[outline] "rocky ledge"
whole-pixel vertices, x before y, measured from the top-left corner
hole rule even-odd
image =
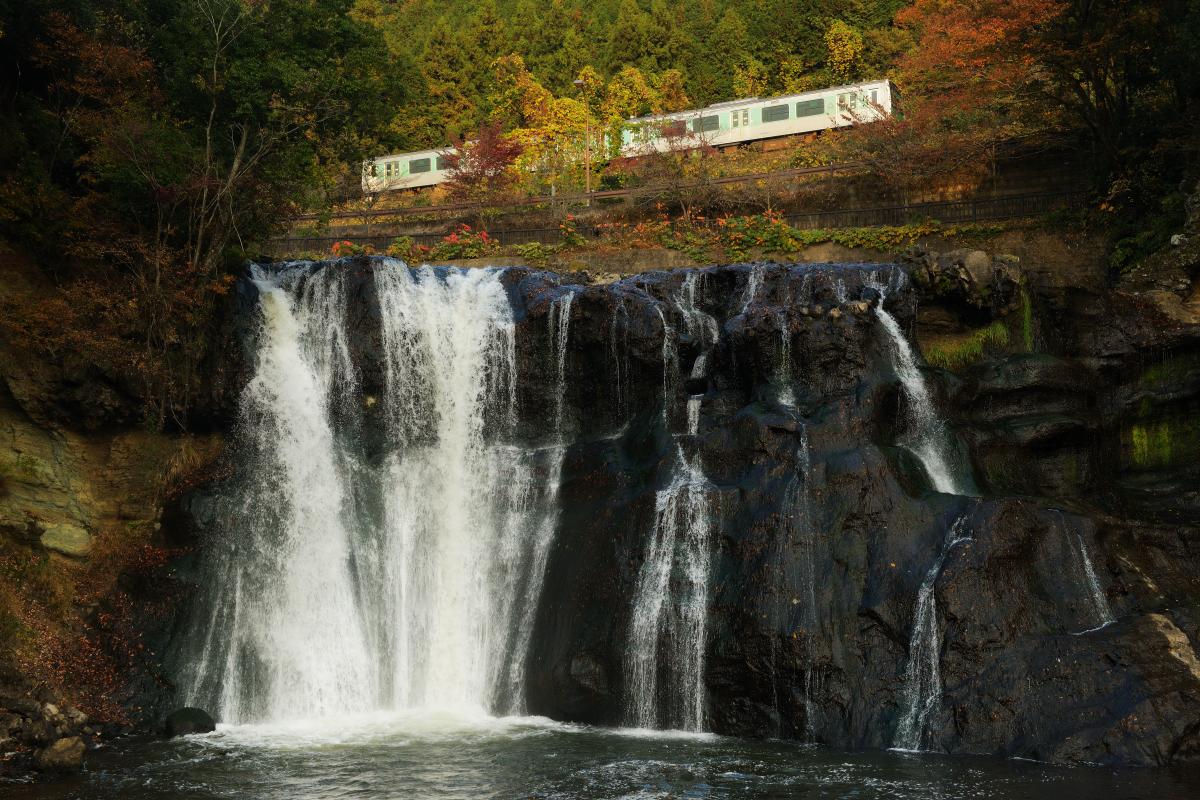
[[[76,770],[82,767],[86,749],[96,743],[102,733],[101,726],[92,725],[86,714],[63,702],[47,689],[34,689],[19,675],[6,671],[0,678],[0,777],[23,776],[34,770],[47,775]]]

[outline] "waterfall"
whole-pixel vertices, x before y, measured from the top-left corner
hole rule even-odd
[[[1057,523],[1055,527],[1062,535],[1073,560],[1076,574],[1080,577],[1089,606],[1096,624],[1075,634],[1080,635],[1098,630],[1114,623],[1116,620],[1100,582],[1088,547],[1081,533],[1072,529],[1066,521],[1064,512],[1055,509],[1053,512]]]
[[[202,649],[185,681],[187,702],[217,708],[223,719],[234,721],[290,715],[313,716],[337,710],[362,711],[374,706],[377,676],[369,657],[368,636],[357,613],[352,558],[353,541],[344,460],[331,421],[337,397],[355,389],[344,337],[344,287],[336,274],[324,281],[308,281],[293,270],[280,276],[278,284],[256,272],[262,318],[255,372],[241,399],[241,435],[255,473],[236,502],[241,531],[223,545],[207,579],[224,594],[201,619],[205,633]]]
[[[799,430],[796,470],[786,489],[781,510],[785,527],[780,536],[781,547],[798,547],[802,554],[796,561],[801,566],[796,582],[789,580],[786,588],[791,596],[791,604],[798,610],[798,627],[803,629],[806,659],[804,682],[805,731],[808,741],[814,741],[816,734],[814,692],[814,644],[819,624],[816,595],[815,554],[817,528],[812,514],[811,491],[812,469],[807,430],[803,425]],[[780,552],[785,563],[790,560]]]
[[[1076,532],[1073,537],[1078,549],[1074,551],[1078,558],[1088,589],[1088,596],[1099,624],[1092,631],[1111,624],[1116,621],[1097,576],[1086,543],[1080,533]]]
[[[935,490],[947,494],[968,495],[974,492],[964,475],[965,471],[957,466],[955,449],[951,434],[938,414],[931,395],[917,362],[917,356],[904,335],[897,320],[886,310],[883,295],[875,306],[877,317],[888,337],[894,366],[899,377],[907,405],[909,428],[906,438],[908,447],[925,468]],[[883,294],[883,286],[876,285]]]
[[[620,319],[624,318],[627,327],[629,318],[623,298],[616,303],[611,316],[609,339],[610,347],[610,354],[613,364],[615,407],[616,418],[621,419],[626,409],[625,393],[624,388],[628,381],[629,367],[627,360],[628,336],[628,327],[620,328],[618,324]]]
[[[534,625],[534,619],[541,595],[550,548],[559,518],[558,496],[561,485],[562,467],[567,447],[565,435],[565,409],[566,366],[571,308],[575,295],[574,291],[569,291],[553,302],[550,314],[550,337],[556,371],[553,440],[545,449],[547,463],[546,482],[542,489],[541,518],[537,521],[528,574],[522,594],[522,609],[516,629],[516,641],[511,656],[507,662],[512,666],[508,682],[508,712],[514,714],[526,712],[523,693],[526,663]]]
[[[554,430],[545,446],[529,448],[508,443],[516,422],[515,323],[499,270],[411,270],[399,262],[384,259],[372,272],[378,299],[383,388],[378,398],[362,395],[346,343],[344,269],[307,265],[256,276],[263,322],[258,338],[255,373],[243,396],[241,435],[250,454],[239,513],[211,550],[209,567],[215,592],[200,619],[206,632],[202,653],[183,681],[188,702],[209,707],[228,723],[308,717],[392,708],[520,711],[530,631],[557,517],[556,503],[563,455],[563,391],[572,294],[565,294],[550,312],[551,340],[557,372]],[[371,462],[357,454],[367,430],[383,440],[384,454]],[[363,416],[380,403],[376,418]]]
[[[671,726],[696,731],[703,729],[704,690],[703,677],[707,624],[708,579],[711,560],[711,514],[707,494],[711,487],[703,472],[699,455],[688,457],[677,438],[670,485],[656,493],[655,519],[633,602],[625,669],[627,685],[627,720],[637,727]],[[701,274],[690,271],[671,301],[683,320],[686,337],[700,347],[688,376],[694,380],[705,376],[708,356],[718,339],[719,329],[716,320],[698,307],[696,299]],[[655,306],[663,327],[664,423],[670,425],[670,408],[680,369],[676,335],[660,306]],[[697,434],[702,395],[692,395],[686,403],[688,437]],[[662,640],[666,643],[668,685],[660,690],[658,658]]]
[[[707,367],[708,354],[715,345],[719,336],[719,327],[715,319],[700,309],[696,302],[696,294],[700,286],[701,274],[696,272],[688,272],[674,303],[684,322],[684,328],[688,338],[699,344],[700,351],[693,363],[689,378],[699,379],[704,377]],[[686,408],[687,414],[687,432],[691,435],[698,433],[699,415],[704,394],[689,395]]]
[[[780,332],[780,356],[775,378],[780,387],[779,400],[785,406],[794,407],[796,403],[794,388],[792,384],[792,341],[791,330],[786,310],[780,309],[775,316]]]
[[[707,498],[709,483],[694,460],[689,461],[677,445],[671,484],[657,492],[652,534],[636,588],[625,664],[628,723],[640,727],[672,726],[688,730],[702,730],[704,693],[703,679],[711,537],[711,512]],[[658,647],[664,638],[667,642],[667,687],[659,689]],[[679,589],[672,592],[673,578]],[[660,707],[659,697],[668,700]]]
[[[761,264],[754,264],[750,269],[743,295],[740,313],[744,314],[748,312],[749,308],[756,298],[758,291],[761,286],[764,275],[765,267]]]
[[[698,434],[699,415],[703,398],[703,394],[690,395],[687,404],[687,434],[692,435]],[[689,378],[698,379],[704,377],[707,364],[707,352],[702,352],[695,360]]]
[[[905,672],[903,705],[905,709],[894,738],[894,749],[916,751],[922,748],[930,717],[940,704],[942,689],[940,670],[941,644],[941,633],[938,626],[935,585],[948,554],[955,545],[968,539],[962,531],[968,517],[964,515],[959,517],[949,529],[938,556],[928,572],[919,589],[909,647],[909,657]]]

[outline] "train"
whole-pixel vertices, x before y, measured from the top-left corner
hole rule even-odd
[[[719,148],[733,147],[756,141],[817,132],[877,121],[892,115],[898,109],[899,93],[888,79],[844,85],[802,93],[766,98],[755,97],[718,103],[703,108],[627,119],[622,128],[621,156],[633,158],[673,148],[704,145]],[[364,162],[362,185],[364,194],[435,186],[449,179],[449,157],[456,152],[455,147],[447,147],[381,156]]]

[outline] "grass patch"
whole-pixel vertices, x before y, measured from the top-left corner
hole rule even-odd
[[[937,339],[924,348],[925,359],[931,365],[953,371],[966,367],[977,362],[988,352],[1005,348],[1009,344],[1010,336],[1007,326],[1003,322],[997,321],[985,327],[960,336],[944,337]]]

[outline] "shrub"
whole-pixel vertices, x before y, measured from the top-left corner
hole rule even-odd
[[[561,232],[563,245],[569,247],[575,247],[582,246],[586,241],[584,236],[578,232],[575,215],[568,214],[560,224],[559,227]]]
[[[386,254],[392,257],[407,261],[410,260],[413,253],[415,244],[414,239],[410,236],[398,236],[391,241],[386,249]]]
[[[499,249],[499,245],[485,230],[473,231],[470,225],[462,222],[456,230],[444,237],[441,242],[430,251],[429,256],[435,260],[448,260],[468,258],[473,258],[496,253]]]
[[[551,249],[539,242],[531,242],[529,243],[514,245],[510,248],[514,254],[525,260],[530,264],[539,265],[545,264],[551,251]]]
[[[334,243],[331,248],[331,252],[333,256],[338,258],[355,255],[360,255],[365,252],[364,248],[348,240],[343,240]]]

